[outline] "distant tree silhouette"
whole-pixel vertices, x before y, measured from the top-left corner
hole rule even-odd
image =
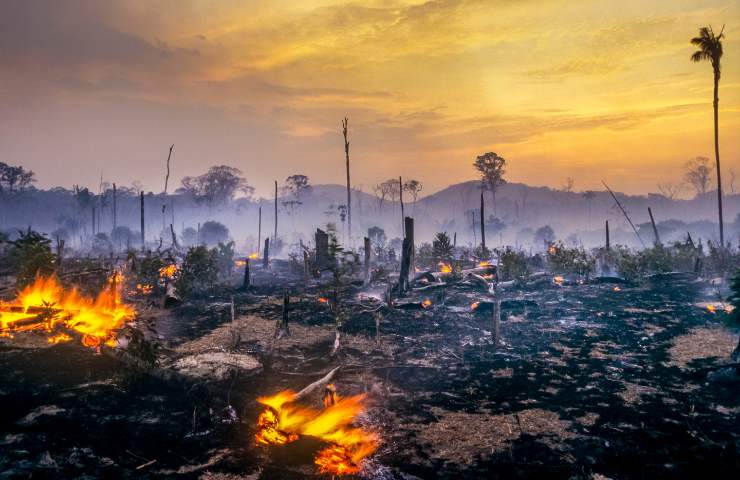
[[[477,157],[473,165],[479,173],[481,177],[481,183],[483,188],[491,191],[493,203],[493,207],[494,215],[496,212],[496,191],[499,186],[507,182],[503,177],[505,171],[506,159],[493,152],[488,152]]]
[[[219,204],[225,204],[231,201],[237,193],[241,192],[249,196],[253,193],[254,188],[249,185],[239,169],[232,167],[223,165],[210,167],[205,174],[195,177],[186,176],[181,180],[182,187],[178,189],[178,193],[183,193],[191,196],[198,201],[204,201],[211,206]]]
[[[720,63],[723,52],[722,41],[724,26],[718,35],[715,35],[711,27],[712,26],[700,28],[698,36],[691,39],[691,43],[700,49],[691,55],[691,61],[695,62],[710,61],[713,69],[713,82],[714,86],[713,93],[714,127],[714,144],[716,163],[719,226],[720,232],[720,244],[724,246],[724,233],[722,203],[722,191],[720,161],[718,130],[718,90],[721,71],[721,65]]]
[[[692,186],[696,192],[697,196],[705,194],[708,188],[712,169],[709,163],[709,159],[706,157],[697,157],[685,163],[687,171],[685,175],[686,182]]]

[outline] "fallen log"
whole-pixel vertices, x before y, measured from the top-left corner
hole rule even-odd
[[[295,401],[300,399],[310,394],[314,391],[323,387],[330,382],[336,373],[342,366],[337,366],[320,379],[312,383],[305,387],[296,394],[293,400]]]

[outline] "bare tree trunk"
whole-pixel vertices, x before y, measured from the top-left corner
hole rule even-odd
[[[606,247],[606,251],[610,250],[610,240],[609,223],[607,219],[605,222]]]
[[[399,196],[401,213],[402,225],[402,236],[405,236],[405,219],[403,197],[403,187],[402,178],[403,177],[399,176]]]
[[[172,241],[172,247],[174,248],[178,248],[178,245],[176,235],[173,226],[173,224],[170,224],[170,229]]]
[[[92,209],[92,235],[94,236],[96,233],[96,207],[93,206]]]
[[[403,241],[402,250],[401,269],[399,279],[399,288],[398,286],[399,295],[403,294],[409,287],[409,275],[414,248],[414,220],[409,217],[405,217],[405,227],[406,235]]]
[[[143,189],[140,193],[140,228],[141,232],[140,233],[141,237],[142,251],[146,250],[145,249],[145,211],[144,198],[144,194]]]
[[[497,347],[500,342],[500,329],[501,307],[501,300],[495,299],[493,303],[493,331],[492,333],[494,346]]]
[[[116,183],[113,183],[113,197],[112,201],[113,213],[113,229],[114,231],[117,227],[117,190]]]
[[[245,269],[243,283],[243,289],[248,289],[250,286],[250,260],[248,256],[246,259],[245,257]]]
[[[371,246],[369,237],[364,237],[364,256],[365,260],[364,265],[364,283],[367,285],[370,281],[370,272],[371,250]]]
[[[484,251],[486,247],[485,232],[485,209],[484,196],[482,191],[480,197],[480,211],[481,233],[481,240],[482,238],[481,244]]]
[[[273,242],[277,241],[278,218],[278,186],[277,181],[274,182],[275,188],[274,213],[274,229]]]
[[[718,203],[719,230],[720,232],[720,245],[724,248],[724,232],[723,219],[722,196],[721,172],[720,165],[719,143],[718,130],[718,95],[719,73],[715,68],[714,75],[714,99],[713,103],[714,117],[714,142],[716,162],[717,189]]]
[[[257,253],[258,257],[259,257],[261,246],[261,233],[262,213],[262,209],[260,204],[258,212],[258,234],[257,249]]]
[[[651,223],[654,234],[654,239],[655,245],[661,245],[661,241],[659,235],[658,230],[656,226],[652,212],[650,207],[648,207],[648,210]]]
[[[269,266],[269,249],[270,239],[266,238],[264,243],[263,258],[263,270],[267,270]]]
[[[348,140],[348,119],[345,117],[342,123],[345,148],[346,166],[346,177],[347,199],[347,203],[348,237],[349,245],[352,246],[351,215],[351,194],[350,171],[349,143]]]

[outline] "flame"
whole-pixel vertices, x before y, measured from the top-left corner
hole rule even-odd
[[[362,461],[376,450],[378,443],[376,435],[359,428],[350,426],[352,422],[364,409],[365,394],[344,398],[337,395],[333,385],[328,385],[324,397],[324,410],[318,410],[298,405],[294,402],[296,394],[289,390],[283,391],[269,397],[261,397],[257,400],[266,407],[257,420],[259,431],[255,434],[256,442],[267,445],[282,445],[297,440],[300,435],[312,436],[327,442],[331,445],[318,452],[315,462],[321,473],[329,473],[338,475],[359,473]]]
[[[441,273],[452,273],[453,270],[451,265],[447,264],[443,262],[439,262],[439,268]]]
[[[237,267],[241,267],[246,266],[246,260],[238,260],[238,259],[234,261],[235,266]]]
[[[483,261],[479,262],[478,266],[482,268],[483,267],[489,267],[491,265],[489,261]]]
[[[13,302],[9,303],[0,302],[0,336],[12,337],[13,333],[27,331],[49,332],[47,340],[51,343],[67,342],[73,339],[69,334],[58,330],[63,329],[74,331],[82,335],[82,342],[85,346],[97,348],[104,344],[111,346],[115,345],[116,331],[135,315],[134,308],[121,303],[120,293],[123,277],[118,271],[109,277],[107,286],[94,298],[84,296],[75,289],[65,290],[55,277],[37,277],[34,283],[24,288]]]
[[[248,257],[250,259],[257,259],[258,257],[258,252],[253,252],[255,253],[251,253]]]
[[[177,265],[173,263],[160,268],[159,273],[160,279],[173,279],[177,273],[178,269]]]
[[[706,307],[707,311],[709,311],[711,313],[716,313],[716,307],[714,305],[710,304],[709,303]]]
[[[327,304],[329,303],[329,300],[327,298],[323,297],[318,297],[317,301],[320,303]]]
[[[151,285],[137,283],[135,287],[135,291],[128,292],[133,295],[137,294],[148,295],[152,293],[154,287]]]
[[[615,286],[613,289],[614,292],[618,292],[622,290],[621,289],[619,286]]]
[[[427,308],[431,307],[432,303],[432,302],[430,299],[426,298],[421,302],[421,306],[426,309]]]
[[[553,255],[557,253],[557,249],[554,245],[550,245],[547,250],[547,253],[551,255]]]
[[[474,311],[479,307],[480,303],[480,302],[477,301],[471,304],[471,310]]]
[[[564,282],[564,278],[561,276],[556,276],[552,278],[554,283],[555,284],[559,286],[562,286]]]

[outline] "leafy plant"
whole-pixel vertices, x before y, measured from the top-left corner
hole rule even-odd
[[[432,244],[433,255],[435,262],[441,262],[450,263],[453,257],[454,249],[450,238],[446,232],[438,232],[435,236],[435,238]]]
[[[189,249],[186,254],[182,264],[176,275],[175,286],[182,295],[186,295],[192,292],[202,291],[212,287],[216,282],[218,278],[219,270],[217,263],[217,255],[216,250],[210,250],[204,246],[196,246]]]
[[[39,233],[29,229],[27,232],[19,231],[19,236],[16,240],[9,242],[12,247],[8,253],[11,267],[15,272],[18,286],[22,287],[32,282],[38,274],[47,276],[53,274],[56,268],[56,258],[51,249],[51,240]]]
[[[499,258],[499,278],[504,281],[520,279],[528,274],[528,270],[527,257],[525,253],[521,251],[516,251],[508,246],[502,251],[497,251]]]

